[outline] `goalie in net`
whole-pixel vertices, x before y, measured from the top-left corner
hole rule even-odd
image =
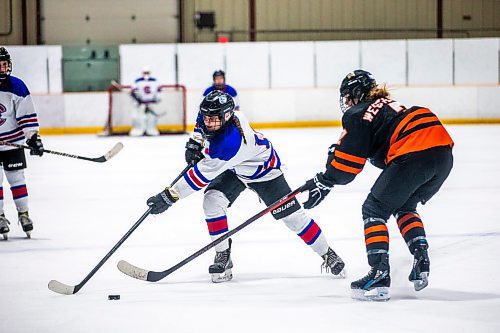
[[[103,135],[124,135],[128,134],[132,136],[155,136],[161,134],[174,134],[186,132],[186,90],[184,86],[180,85],[160,85],[155,78],[151,77],[149,69],[144,69],[142,77],[138,78],[132,86],[128,85],[120,85],[114,82],[108,89],[108,100],[109,104],[108,117]]]

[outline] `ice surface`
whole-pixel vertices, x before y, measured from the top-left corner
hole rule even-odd
[[[430,241],[431,271],[429,287],[417,293],[407,279],[412,260],[393,219],[388,223],[391,236],[392,299],[386,303],[364,303],[350,299],[349,282],[367,273],[361,213],[361,205],[379,171],[368,164],[353,183],[345,187],[337,186],[320,206],[310,212],[323,229],[331,245],[345,259],[348,275],[344,281],[320,273],[321,259],[282,224],[267,216],[257,221],[233,237],[234,280],[228,283],[212,284],[208,272],[208,266],[213,259],[212,250],[158,283],[139,281],[121,274],[115,266],[121,258],[144,268],[162,270],[172,266],[209,242],[202,209],[202,194],[198,193],[177,203],[163,215],[147,219],[77,295],[66,296],[48,291],[47,284],[52,278],[73,286],[79,283],[146,210],[145,200],[168,184],[184,168],[183,153],[186,136],[170,136],[154,138],[98,138],[94,136],[44,136],[44,145],[50,149],[94,157],[102,155],[116,142],[123,141],[125,148],[110,161],[100,164],[56,156],[28,157],[27,183],[30,196],[30,214],[35,222],[31,240],[26,240],[20,226],[16,224],[16,214],[8,184],[4,180],[5,212],[12,223],[9,241],[0,241],[0,332],[257,332],[500,332],[500,292],[498,288],[500,241],[500,126],[448,126],[449,130],[456,142],[454,170],[440,192],[420,210]],[[340,128],[320,129],[263,130],[274,144],[287,168],[285,173],[291,187],[297,187],[324,167],[327,146],[338,139]],[[230,225],[234,227],[263,208],[254,193],[246,191],[228,213]],[[108,294],[121,294],[121,301],[108,301]]]

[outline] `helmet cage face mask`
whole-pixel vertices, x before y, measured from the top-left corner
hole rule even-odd
[[[10,55],[7,50],[3,47],[1,47],[0,50],[0,62],[1,62],[5,65],[5,62],[7,62],[7,66],[3,66],[1,67],[4,68],[6,67],[6,70],[4,70],[0,69],[0,80],[4,80],[10,76],[12,72],[12,64]]]
[[[234,101],[230,95],[217,91],[213,91],[205,97],[200,106],[200,112],[203,117],[204,127],[202,132],[207,139],[214,137],[217,132],[224,128],[228,121],[233,117],[235,108]],[[214,130],[209,130],[205,122],[213,123],[213,127],[218,127]]]
[[[376,87],[376,82],[374,77],[369,72],[361,70],[356,70],[353,72],[348,74],[343,80],[340,89],[340,98],[339,102],[341,110],[344,114],[350,107],[366,100],[366,98],[372,89],[372,88]]]

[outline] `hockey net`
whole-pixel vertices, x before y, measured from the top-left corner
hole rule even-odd
[[[187,129],[186,110],[186,88],[182,85],[160,85],[159,102],[152,105],[155,113],[159,116],[157,126],[161,134],[177,134],[186,133]],[[113,84],[108,87],[108,116],[103,135],[127,135],[132,127],[132,115],[137,103],[131,96],[131,91],[132,87],[128,85]]]

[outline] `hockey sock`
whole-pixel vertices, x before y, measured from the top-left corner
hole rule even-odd
[[[321,256],[327,253],[328,249],[328,244],[324,235],[320,227],[316,223],[313,219],[310,219],[310,222],[306,224],[302,231],[300,231],[297,235],[308,245],[317,253]]]
[[[227,219],[226,215],[224,215],[219,217],[211,218],[206,219],[206,221],[209,233],[213,241],[219,238],[228,231],[228,226]],[[214,246],[217,252],[222,252],[229,248],[228,239]]]
[[[364,219],[364,231],[367,254],[369,265],[373,267],[374,266],[381,262],[382,257],[386,257],[389,249],[389,235],[385,220],[380,218],[373,218],[372,217]]]
[[[414,254],[416,246],[424,241],[426,244],[426,236],[424,227],[421,219],[418,213],[414,212],[401,212],[397,214],[397,223],[400,231],[411,253]]]

